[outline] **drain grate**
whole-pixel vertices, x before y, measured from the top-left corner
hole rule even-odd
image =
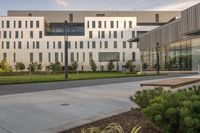
[[[59,105],[63,106],[69,106],[69,104],[65,103],[63,103]]]

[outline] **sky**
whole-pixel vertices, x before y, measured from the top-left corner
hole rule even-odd
[[[198,3],[200,3],[200,0],[0,0],[0,16],[6,16],[7,14],[7,10],[112,10],[132,10],[130,11],[137,10],[174,10],[178,11],[183,10],[194,5]]]

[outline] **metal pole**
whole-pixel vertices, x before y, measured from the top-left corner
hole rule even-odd
[[[68,23],[66,20],[64,23],[64,39],[65,49],[64,54],[65,52],[65,80],[68,80]]]
[[[159,60],[159,50],[158,52],[159,48],[159,43],[156,44],[156,48],[157,60],[157,68],[156,66],[157,70],[157,74],[159,75],[160,71],[160,67],[159,63],[160,65]]]

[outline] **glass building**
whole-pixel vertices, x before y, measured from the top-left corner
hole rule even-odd
[[[197,71],[200,64],[200,3],[194,6],[181,12],[181,17],[175,18],[168,23],[164,25],[146,33],[138,37],[133,38],[128,41],[134,42],[138,42],[139,47],[141,52],[141,58],[143,69],[147,71],[152,71],[156,70],[157,66],[157,62],[161,71]],[[158,56],[159,62],[157,61],[157,54],[160,56]]]

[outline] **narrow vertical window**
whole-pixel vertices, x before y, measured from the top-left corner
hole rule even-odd
[[[159,22],[159,14],[155,14],[155,21],[158,22]]]
[[[33,53],[31,51],[30,56],[30,62],[33,63]]]
[[[13,61],[15,64],[16,60],[16,53],[14,53],[13,57]]]
[[[135,53],[136,52],[132,52],[132,61],[135,61],[136,60]]]
[[[51,53],[48,53],[48,61],[51,62]]]
[[[85,52],[83,52],[83,62],[85,62]]]
[[[43,59],[42,53],[39,53],[39,62],[41,63]]]
[[[96,26],[96,25],[95,21],[92,21],[92,28],[95,28]]]
[[[91,31],[89,31],[89,38],[93,38],[93,32]]]
[[[73,14],[71,12],[69,15],[69,22],[73,22]]]
[[[116,50],[117,46],[117,41],[114,41],[114,47]]]
[[[39,21],[36,21],[36,28],[39,28],[40,26],[40,25]]]

